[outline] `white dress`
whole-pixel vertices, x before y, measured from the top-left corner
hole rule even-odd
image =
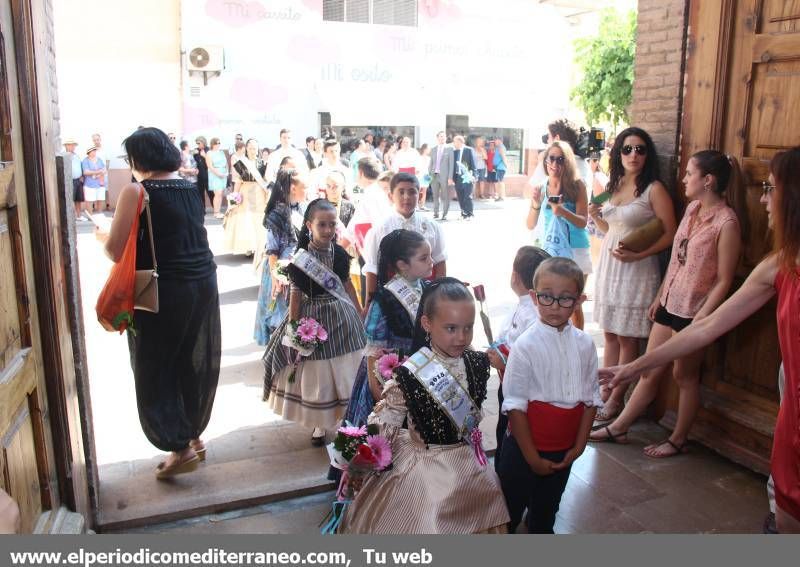
[[[628,204],[616,206],[607,201],[602,209],[603,219],[608,222],[609,230],[603,239],[599,264],[596,277],[594,319],[604,331],[625,337],[648,338],[651,326],[648,316],[648,309],[656,295],[661,279],[657,255],[652,255],[638,261],[626,263],[613,258],[612,252],[623,238],[656,216],[649,199],[652,184],[641,195]]]

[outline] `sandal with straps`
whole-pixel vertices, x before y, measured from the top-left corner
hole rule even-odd
[[[629,443],[629,440],[627,438],[628,431],[621,432],[617,434],[613,434],[610,430],[608,425],[599,430],[600,431],[604,431],[605,435],[597,437],[592,437],[590,433],[589,441],[598,442],[605,442],[624,445]]]
[[[662,441],[651,446],[643,450],[645,456],[656,459],[674,457],[683,454],[688,453],[688,449],[687,447],[688,441],[685,441],[679,445],[676,444],[667,438]],[[675,451],[671,452],[658,454],[654,454],[648,451],[648,449],[655,450],[666,444],[667,444]]]

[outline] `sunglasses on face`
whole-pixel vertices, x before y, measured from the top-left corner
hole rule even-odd
[[[762,196],[765,197],[769,196],[775,189],[777,187],[774,185],[770,184],[766,181],[762,182]]]
[[[569,308],[573,307],[577,299],[576,297],[567,296],[555,297],[546,293],[535,293],[539,304],[543,306],[550,306],[557,303],[559,307],[565,308]]]
[[[626,156],[631,154],[631,152],[636,152],[637,155],[643,156],[647,154],[647,149],[645,145],[624,145],[621,149],[621,153]]]
[[[563,156],[554,156],[550,155],[552,156],[548,156],[547,161],[552,165],[563,165],[565,162],[565,157]]]

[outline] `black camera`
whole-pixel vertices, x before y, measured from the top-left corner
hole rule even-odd
[[[586,159],[590,154],[603,151],[605,147],[605,132],[602,128],[593,127],[588,130],[581,127],[578,137],[578,141],[576,153],[580,158]]]

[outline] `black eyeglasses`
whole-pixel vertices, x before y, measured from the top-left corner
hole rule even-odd
[[[558,306],[564,308],[568,308],[573,307],[577,299],[576,297],[567,296],[555,297],[546,293],[538,293],[537,291],[536,296],[539,304],[545,306],[550,306],[557,302]]]
[[[679,244],[677,253],[677,257],[678,263],[682,266],[686,264],[688,249],[689,238],[683,238]]]
[[[565,157],[563,156],[554,156],[550,155],[547,159],[550,164],[554,164],[563,165],[565,162]]]
[[[762,182],[762,196],[765,197],[769,196],[775,189],[777,187],[774,185],[770,184],[766,181]]]
[[[643,156],[647,154],[647,149],[645,145],[624,145],[621,149],[621,153],[626,156],[630,154],[634,151],[639,155]]]

